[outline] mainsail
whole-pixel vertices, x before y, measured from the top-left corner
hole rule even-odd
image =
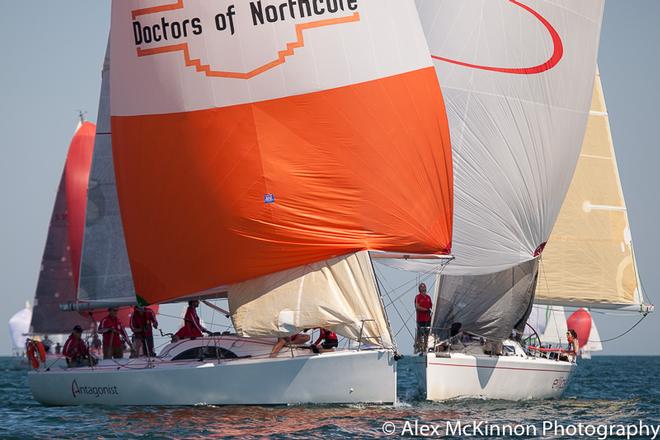
[[[488,337],[506,338],[514,327],[521,331],[532,304],[537,273],[537,260],[543,251],[571,181],[586,126],[595,70],[604,0],[571,1],[567,0],[483,0],[467,1],[445,0],[418,0],[417,4],[443,91],[451,131],[455,173],[455,213],[453,255],[457,258],[443,272],[434,326],[440,333],[459,321],[465,330]]]
[[[103,67],[101,91],[100,96],[94,150],[89,180],[85,182],[87,203],[80,281],[77,298],[80,303],[86,303],[91,307],[113,304],[128,305],[135,302],[135,293],[126,248],[117,195],[113,162],[110,117],[110,55],[108,46]]]
[[[424,254],[448,254],[451,244],[453,194],[451,152],[443,100],[413,0],[351,0],[311,9],[309,3],[239,2],[225,10],[215,2],[191,0],[175,2],[113,1],[111,40],[111,98],[113,150],[121,212],[136,294],[146,303],[162,302],[227,287],[236,327],[246,334],[264,324],[249,320],[266,316],[282,335],[305,326],[336,326],[337,309],[322,319],[300,320],[306,304],[321,304],[328,289],[334,289],[334,300],[362,295],[371,299],[343,309],[347,336],[358,334],[364,324],[364,338],[382,337],[387,329],[370,330],[363,322],[385,322],[382,307],[372,310],[370,305],[379,303],[370,261],[364,260],[367,250]],[[296,289],[302,289],[304,298],[300,309],[284,300]],[[314,282],[341,265],[340,274],[325,278],[326,288],[317,290]],[[281,273],[284,284],[273,282]]]
[[[629,223],[610,130],[609,120],[600,79],[598,74],[595,82],[588,126],[574,177],[542,259],[536,299],[538,303],[582,307],[592,307],[643,310],[643,298],[636,265]]]
[[[93,148],[95,125],[89,122],[84,122],[77,128],[69,148],[66,164],[60,181],[50,222],[35,296],[30,329],[30,333],[68,333],[73,326],[80,323],[81,317],[77,312],[60,312],[60,303],[75,301],[77,288],[78,266],[73,260],[80,257],[80,246],[81,238],[74,235],[83,233],[80,226],[84,221],[85,208],[81,201],[85,199],[86,185],[81,184],[89,173],[89,159]],[[74,250],[76,245],[78,250]]]

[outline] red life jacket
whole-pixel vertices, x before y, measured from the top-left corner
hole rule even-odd
[[[117,317],[112,318],[109,314],[100,322],[98,331],[103,334],[103,346],[106,347],[111,346],[115,348],[119,348],[123,346],[122,337],[127,339],[127,336],[123,327],[123,326]],[[111,332],[112,328],[117,332]]]
[[[415,298],[415,306],[425,307],[430,309],[432,306],[431,296],[419,293]],[[417,322],[431,322],[431,311],[416,311]]]
[[[184,324],[182,328],[178,332],[177,330],[176,336],[181,339],[200,337],[203,335],[200,320],[196,312],[196,308],[190,305],[187,309],[184,319]]]
[[[320,337],[323,341],[328,342],[333,342],[338,341],[338,339],[336,333],[326,329],[321,328],[320,331]]]
[[[88,355],[88,349],[86,343],[82,339],[78,339],[71,335],[70,335],[65,344],[63,350],[63,355],[67,358],[71,360],[75,360]]]
[[[134,309],[131,319],[130,323],[131,329],[134,333],[139,333],[141,334],[144,330],[144,335],[151,336],[153,331],[153,325],[157,325],[157,323],[154,312],[150,309],[146,309],[142,311]]]

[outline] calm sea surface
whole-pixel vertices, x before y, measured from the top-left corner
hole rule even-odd
[[[487,422],[491,425],[531,424],[539,428],[537,434],[541,438],[543,422],[556,420],[561,425],[591,424],[595,425],[638,424],[640,420],[650,425],[660,425],[660,357],[597,357],[592,360],[582,361],[562,400],[513,403],[500,401],[460,400],[444,403],[431,403],[420,400],[416,393],[415,378],[410,366],[410,358],[405,358],[399,365],[399,403],[392,406],[357,405],[272,407],[104,407],[44,407],[33,400],[27,386],[25,369],[12,359],[0,358],[0,438],[207,438],[222,437],[247,438],[385,438],[382,429],[384,422],[395,423],[398,438],[406,423],[437,424],[444,429],[447,421],[461,421],[465,424]],[[577,438],[557,433],[544,438]],[[475,438],[490,438],[477,432]]]

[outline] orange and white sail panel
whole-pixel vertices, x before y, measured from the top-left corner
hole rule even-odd
[[[413,0],[208,1],[204,0],[113,1],[111,40],[111,103],[113,146],[119,196],[129,255],[137,293],[148,302],[158,302],[362,250],[442,254],[450,251],[452,214],[452,175],[449,136],[442,96]]]

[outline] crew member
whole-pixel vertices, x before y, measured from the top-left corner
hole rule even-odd
[[[82,338],[82,329],[80,325],[76,325],[65,343],[63,350],[63,355],[65,356],[68,367],[72,367],[72,368],[92,365],[92,359],[89,354],[88,348],[85,342]]]
[[[99,331],[103,336],[103,355],[104,359],[119,359],[123,358],[123,354],[124,342],[130,342],[123,326],[117,317],[117,313],[118,309],[115,307],[108,308],[108,315],[100,322]]]
[[[153,328],[158,328],[158,323],[154,312],[149,308],[139,306],[135,306],[130,321],[130,326],[135,338],[136,354],[139,358],[142,352],[146,356],[155,356],[153,334]]]
[[[196,309],[199,305],[199,300],[192,300],[187,304],[189,304],[185,314],[183,327],[176,332],[175,336],[175,340],[184,339],[190,339],[203,336],[204,333],[210,334],[210,332],[202,326],[198,315]]]
[[[418,289],[419,293],[415,298],[415,304],[417,328],[415,342],[415,352],[424,353],[427,348],[428,338],[430,331],[431,321],[432,299],[427,293],[427,288],[425,283],[420,283]]]
[[[338,347],[338,339],[336,333],[326,329],[320,327],[320,334],[317,340],[309,347],[316,353],[334,351],[334,348]]]
[[[577,332],[573,329],[569,329],[566,335],[567,336],[568,348],[566,352],[567,358],[566,360],[572,361],[576,359],[578,355],[580,350]]]
[[[42,341],[43,346],[46,353],[50,353],[50,350],[52,345],[52,341],[50,340],[48,335],[44,335],[44,337]]]

